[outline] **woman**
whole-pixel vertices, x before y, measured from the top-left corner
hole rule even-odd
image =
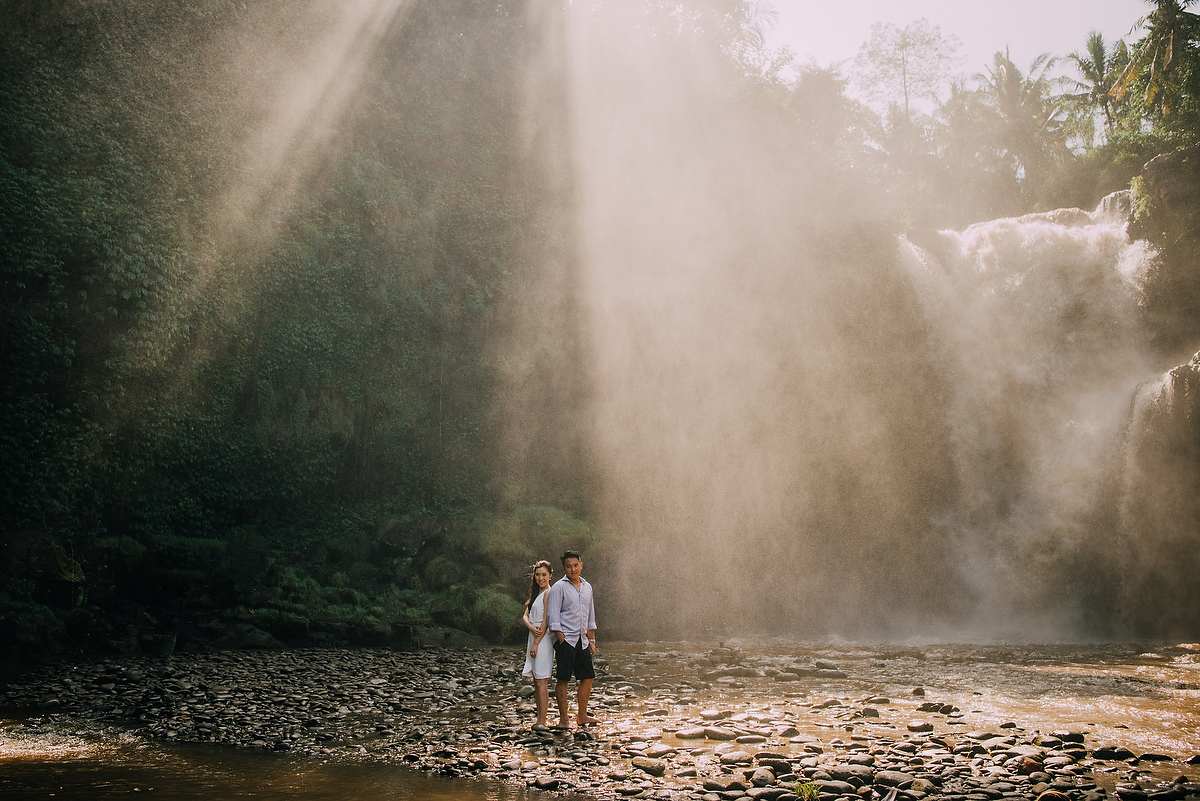
[[[547,591],[551,582],[551,564],[543,559],[532,566],[530,591],[522,621],[529,631],[527,646],[527,654],[522,675],[534,678],[537,713],[537,722],[534,726],[545,728],[548,708],[548,680],[552,672],[553,652],[550,641],[544,641],[548,628],[545,604]]]

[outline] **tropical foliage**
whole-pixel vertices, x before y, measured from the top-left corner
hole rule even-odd
[[[1128,48],[1123,40],[1117,40],[1115,45],[1106,41],[1102,33],[1093,30],[1089,35],[1084,52],[1072,52],[1067,58],[1081,77],[1077,79],[1067,75],[1062,82],[1074,92],[1063,96],[1074,112],[1071,128],[1078,133],[1086,147],[1091,148],[1096,144],[1095,119],[1099,114],[1103,127],[1103,139],[1108,140],[1128,129],[1129,117],[1125,99],[1116,97],[1113,92],[1116,81],[1129,62]]]
[[[558,78],[561,65],[539,33],[557,24],[538,3],[423,0],[374,25],[380,40],[344,58],[354,80],[330,80],[323,101],[338,114],[303,129],[323,146],[306,149],[299,133],[265,145],[287,157],[271,171],[252,158],[252,132],[270,116],[269,92],[304,94],[274,67],[272,56],[305,50],[320,33],[321,2],[56,3],[0,2],[0,309],[0,537],[0,642],[29,645],[69,619],[96,630],[90,608],[155,608],[166,622],[192,607],[237,609],[274,619],[407,625],[440,622],[503,638],[524,595],[522,564],[572,545],[601,565],[614,538],[590,520],[593,484],[583,452],[582,398],[571,309],[540,304],[538,264],[571,262],[569,223],[558,212],[572,202],[557,165],[535,155],[564,111]],[[849,183],[869,185],[892,226],[937,228],[1063,205],[1086,206],[1127,185],[1149,157],[1200,139],[1200,20],[1187,0],[1157,0],[1128,46],[1095,33],[1065,60],[1043,55],[1023,69],[1002,52],[971,80],[955,73],[955,41],[927,23],[875,26],[850,75],[835,67],[791,64],[791,52],[768,46],[775,12],[766,2],[643,2],[640,24],[660,39],[687,34],[720,55],[731,86],[784,129],[799,153]],[[515,385],[537,442],[514,449],[505,396]],[[519,318],[537,321],[519,365],[511,352]],[[246,42],[276,41],[279,54],[260,54]]]
[[[869,98],[883,103],[885,107],[897,106],[905,125],[912,123],[915,103],[934,99],[947,82],[959,60],[955,54],[959,41],[953,36],[944,37],[937,26],[932,26],[923,18],[901,28],[894,24],[877,23],[872,26],[870,39],[863,44],[855,61],[857,80]]]
[[[8,558],[3,591],[9,602],[53,602],[70,608],[138,601],[174,611],[187,599],[222,606],[256,603],[294,614],[385,617],[405,623],[439,620],[499,636],[508,628],[485,614],[488,586],[522,601],[521,550],[488,550],[469,532],[488,520],[503,529],[522,525],[526,508],[559,507],[548,545],[588,547],[592,537],[578,499],[538,487],[571,485],[569,469],[541,482],[535,469],[513,488],[498,451],[503,432],[495,398],[506,373],[496,354],[509,324],[507,300],[522,277],[516,251],[540,175],[524,158],[517,133],[525,49],[518,6],[464,3],[419,5],[366,64],[363,88],[336,123],[342,133],[321,161],[293,161],[278,180],[296,180],[297,188],[236,229],[213,222],[249,170],[243,136],[259,110],[237,106],[246,75],[216,81],[213,63],[255,57],[232,48],[239,32],[288,16],[286,4],[259,3],[248,14],[226,3],[28,6],[7,3],[0,87],[0,221],[3,273],[0,522]],[[65,545],[89,579],[62,589],[59,572],[41,556]],[[276,76],[259,71],[250,85],[271,85]],[[444,578],[432,564],[460,565]]]
[[[1185,10],[1195,0],[1153,0],[1154,9],[1138,21],[1137,26],[1145,31],[1113,87],[1112,94],[1121,99],[1132,89],[1139,95],[1143,109],[1158,118],[1161,123],[1175,125],[1177,119],[1184,118],[1186,123],[1195,124],[1197,111],[1196,105],[1200,83],[1197,61],[1200,54],[1200,15]]]
[[[970,79],[953,72],[952,42],[920,20],[906,27],[876,25],[853,65],[854,83],[871,99],[891,102],[865,141],[883,163],[882,186],[904,225],[962,225],[996,216],[1065,205],[1093,205],[1107,193],[1126,188],[1147,157],[1200,139],[1196,100],[1200,93],[1200,17],[1187,9],[1191,1],[1153,0],[1153,9],[1134,24],[1135,41],[1107,40],[1101,32],[1092,32],[1081,49],[1060,58],[1045,53],[1025,68],[1014,63],[1005,49]],[[910,100],[917,85],[934,106],[928,117],[912,111]],[[910,65],[922,66],[920,81],[913,82]]]

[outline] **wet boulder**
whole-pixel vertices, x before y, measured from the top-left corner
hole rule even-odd
[[[849,782],[858,786],[875,783],[875,773],[870,767],[863,765],[846,764],[830,766],[827,771],[832,778],[836,780]]]
[[[704,735],[706,739],[721,741],[732,741],[738,736],[736,732],[732,730],[719,727],[704,727]]]
[[[849,795],[855,795],[857,788],[850,783],[833,779],[815,779],[812,782],[822,794],[828,794],[840,796]]]
[[[1123,761],[1134,758],[1136,755],[1131,751],[1124,747],[1112,745],[1107,745],[1096,749],[1091,756],[1095,759],[1102,760],[1118,760]]]
[[[746,791],[747,786],[743,780],[733,776],[724,775],[707,778],[703,781],[702,786],[706,791],[718,792]]]
[[[748,777],[750,782],[756,787],[763,787],[775,784],[776,777],[773,771],[765,767],[759,767],[752,771],[751,775]]]
[[[663,760],[640,756],[633,758],[630,764],[635,768],[656,777],[660,777],[665,773],[667,765]]]
[[[915,776],[904,772],[891,770],[884,770],[877,773],[874,778],[874,784],[886,787],[896,787],[902,790],[908,789],[916,778]]]

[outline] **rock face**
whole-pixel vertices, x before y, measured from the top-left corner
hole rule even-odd
[[[1142,190],[1171,211],[1177,211],[1200,202],[1200,144],[1157,156],[1145,164],[1140,175]]]

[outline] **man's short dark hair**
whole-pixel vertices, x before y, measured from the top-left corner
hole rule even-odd
[[[561,559],[561,563],[565,566],[565,562],[570,558],[578,559],[582,563],[582,558],[579,552],[572,550],[566,550],[562,555]]]

